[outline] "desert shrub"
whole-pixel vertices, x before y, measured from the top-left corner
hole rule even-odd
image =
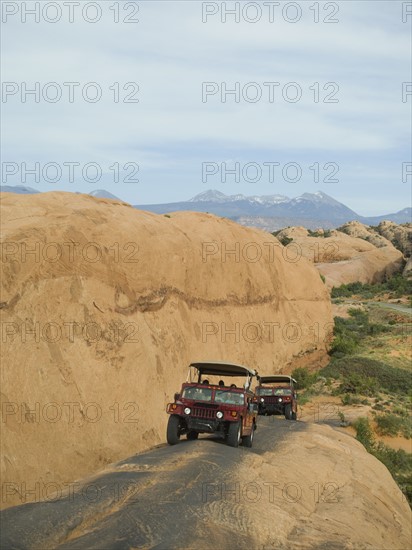
[[[381,435],[387,435],[393,437],[398,435],[401,430],[402,426],[402,420],[399,416],[392,414],[387,414],[374,417],[377,424],[377,432]]]
[[[305,389],[312,385],[317,379],[318,375],[317,373],[310,373],[307,368],[303,367],[295,368],[291,374],[291,376],[297,381],[297,389]]]
[[[410,419],[409,418],[407,419],[403,419],[402,434],[405,438],[410,439],[412,438],[412,427]]]
[[[358,343],[355,339],[347,337],[339,334],[334,338],[330,352],[333,356],[334,355],[340,354],[341,357],[345,355],[350,355],[354,353],[358,345]]]
[[[381,442],[376,443],[374,439],[372,430],[368,418],[360,417],[352,424],[356,430],[356,438],[365,446],[366,450],[372,454],[385,465],[407,498],[410,505],[412,504],[412,454],[408,453],[401,449],[395,450],[387,446]]]
[[[398,405],[393,408],[393,413],[406,418],[407,417],[409,417],[409,413],[407,409],[404,407],[400,405]]]
[[[371,335],[377,335],[381,333],[387,332],[391,329],[385,325],[380,323],[370,323],[368,329],[368,334]]]
[[[412,280],[404,277],[400,274],[396,274],[387,281],[384,285],[387,290],[395,292],[396,296],[408,295],[412,295]]]
[[[387,414],[375,416],[375,420],[377,424],[377,432],[381,435],[386,435],[392,437],[394,437],[400,434],[407,438],[411,438],[412,433],[412,429],[409,417],[402,417],[395,414],[389,413]]]
[[[348,297],[355,294],[367,299],[372,298],[378,294],[385,292],[393,292],[396,296],[411,295],[412,293],[412,279],[407,279],[400,274],[396,274],[383,283],[370,284],[368,283],[355,282],[333,288],[331,294],[332,298],[343,297]]]
[[[384,390],[397,394],[401,394],[412,391],[412,379],[411,374],[407,370],[391,366],[385,363],[365,357],[352,356],[338,359],[334,359],[325,367],[319,371],[320,375],[337,379],[340,378],[347,378],[351,373],[355,373],[365,378],[376,379],[376,383],[380,390]]]
[[[285,246],[286,246],[292,242],[293,242],[293,238],[287,237],[288,236],[284,236],[279,239],[282,245]]]
[[[360,282],[354,282],[352,283],[345,284],[338,287],[333,287],[331,294],[332,298],[339,297],[347,297],[351,296],[355,294],[360,295],[366,291],[370,292],[373,290],[380,291],[380,285],[376,285],[364,284]]]
[[[345,393],[341,398],[342,404],[345,405],[361,404],[365,404],[364,402],[365,400],[357,396],[352,395],[349,393]],[[369,402],[365,403],[368,404],[368,403]]]
[[[379,389],[378,383],[376,378],[363,375],[363,374],[355,372],[350,372],[345,376],[344,375],[343,380],[339,388],[340,392],[343,393],[359,394],[363,395],[374,396]]]
[[[356,439],[362,443],[368,451],[372,449],[375,443],[372,429],[370,425],[369,420],[365,417],[360,417],[351,424],[356,429]]]
[[[386,466],[405,495],[410,505],[412,505],[412,454],[408,453],[401,449],[395,450],[387,446],[380,441],[372,450],[372,454]]]
[[[334,333],[334,339],[332,342],[330,353],[335,356],[337,353],[350,355],[354,353],[359,344],[362,337],[369,335],[372,331],[376,333],[383,329],[377,328],[369,323],[369,318],[368,313],[362,310],[354,308],[348,309],[349,318],[335,317]]]
[[[309,229],[308,230],[308,236],[312,237],[316,237],[327,238],[331,236],[331,230],[329,229],[325,229],[322,231],[317,231]]]

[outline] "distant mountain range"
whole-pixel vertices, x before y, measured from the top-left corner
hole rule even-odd
[[[244,225],[254,226],[273,231],[289,225],[301,225],[311,229],[320,227],[333,228],[352,220],[357,220],[368,225],[376,225],[385,219],[398,223],[412,222],[412,208],[406,208],[398,212],[374,217],[364,217],[349,208],[321,191],[314,193],[305,193],[295,198],[279,195],[254,196],[234,195],[226,195],[216,190],[208,190],[184,202],[163,204],[135,205],[137,208],[161,214],[185,210],[206,212],[233,219]]]
[[[321,191],[314,193],[305,193],[295,198],[291,198],[277,194],[260,196],[228,195],[216,190],[207,190],[186,201],[173,203],[134,205],[136,208],[160,214],[164,214],[179,211],[188,211],[207,212],[223,217],[228,217],[244,225],[259,227],[271,231],[294,225],[299,225],[312,229],[320,227],[333,228],[352,220],[357,220],[368,225],[376,225],[385,219],[398,223],[412,222],[412,208],[408,207],[396,213],[390,213],[382,216],[366,217],[361,216],[346,206]],[[0,186],[1,191],[23,194],[31,194],[40,192],[29,187],[19,186]],[[94,197],[122,200],[105,190],[96,190],[88,193]]]

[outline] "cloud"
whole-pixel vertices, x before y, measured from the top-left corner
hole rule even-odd
[[[302,18],[295,24],[282,19],[282,3],[271,24],[266,14],[258,23],[222,23],[220,13],[202,23],[202,2],[139,2],[138,24],[114,23],[110,3],[102,2],[102,19],[93,25],[78,17],[74,23],[21,22],[18,16],[11,17],[3,27],[3,80],[26,84],[58,82],[64,97],[57,103],[33,102],[30,97],[22,104],[17,93],[3,104],[3,132],[7,136],[2,155],[7,160],[40,162],[73,160],[106,163],[135,161],[141,166],[139,198],[134,187],[124,186],[125,199],[134,202],[155,202],[179,200],[204,189],[200,175],[201,161],[235,157],[247,162],[257,157],[270,160],[302,158],[312,162],[344,157],[346,163],[363,164],[364,187],[360,186],[354,169],[344,183],[351,195],[365,201],[365,189],[374,189],[382,201],[388,194],[388,179],[399,185],[400,166],[392,161],[394,150],[406,162],[409,154],[411,97],[407,104],[401,100],[402,82],[412,80],[410,72],[410,38],[408,27],[401,21],[401,2],[340,2],[336,24],[316,23],[308,2],[301,2]],[[88,104],[81,95],[83,84],[96,81],[102,90],[102,101]],[[388,209],[401,209],[409,198],[408,191],[401,186],[398,198],[389,193]],[[283,181],[276,188],[263,181],[254,194],[291,193]],[[221,102],[222,87],[233,88],[238,81],[241,90],[240,103],[228,95],[226,103]],[[132,82],[139,84],[138,103],[122,103],[134,86],[123,89],[123,84]],[[241,93],[253,90],[252,81],[262,93],[262,99],[255,103],[246,101]],[[203,82],[215,82],[219,92],[202,102]],[[285,99],[285,93],[295,91],[289,82],[296,82],[303,97],[296,104]],[[74,103],[68,103],[65,82],[79,82]],[[319,183],[305,180],[306,189],[297,188],[296,193],[318,189]],[[223,191],[232,193],[249,191],[231,182]],[[132,11],[128,2],[119,4],[120,19]],[[269,89],[264,82],[280,82],[274,89],[274,102],[269,101]],[[105,182],[109,191],[121,194],[108,178]],[[334,90],[338,103],[323,102]],[[116,81],[119,85],[119,104],[113,101]],[[320,3],[320,20],[330,12]],[[81,190],[89,190],[88,182],[76,181]],[[374,181],[366,176],[367,172],[376,174]]]

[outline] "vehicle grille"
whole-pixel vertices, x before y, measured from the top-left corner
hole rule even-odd
[[[278,403],[278,396],[264,396],[264,400],[265,404],[271,404]]]
[[[202,418],[211,419],[215,418],[216,411],[215,409],[199,407],[195,407],[194,409],[193,407],[192,415],[196,417]]]

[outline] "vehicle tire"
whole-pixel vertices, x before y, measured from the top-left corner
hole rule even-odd
[[[285,407],[284,412],[285,417],[287,420],[291,420],[292,418],[292,408],[291,404],[287,404]]]
[[[243,447],[244,446],[250,448],[252,447],[253,443],[254,434],[255,428],[255,424],[253,424],[251,434],[248,436],[244,436],[242,440]]]
[[[292,412],[292,420],[296,421],[297,419],[297,412]]]
[[[190,440],[197,440],[199,435],[199,433],[195,431],[192,430],[187,433],[187,439]]]
[[[232,447],[238,447],[241,439],[241,422],[239,421],[237,422],[231,422],[229,425],[227,440],[227,444]]]
[[[177,444],[179,442],[180,436],[180,432],[179,428],[180,422],[180,417],[176,415],[171,415],[169,418],[167,428],[167,440],[168,444],[173,445]]]

